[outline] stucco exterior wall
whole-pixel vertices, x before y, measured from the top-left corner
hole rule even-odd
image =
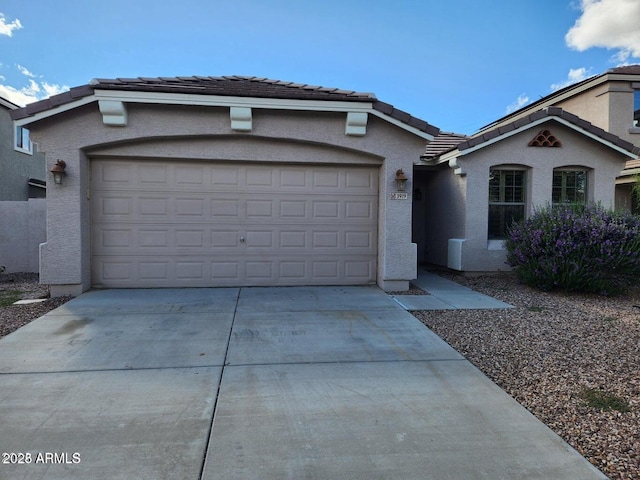
[[[465,241],[462,247],[462,271],[493,271],[510,269],[505,263],[506,253],[498,242],[488,242],[488,192],[489,174],[491,167],[502,165],[515,165],[527,168],[526,215],[530,215],[534,208],[550,204],[552,199],[552,177],[555,168],[570,166],[576,166],[591,169],[588,176],[589,180],[587,194],[590,201],[600,202],[605,208],[613,208],[615,197],[615,179],[624,165],[625,157],[595,141],[584,137],[568,127],[554,122],[524,132],[460,158],[458,162],[467,178],[467,195],[464,234]],[[527,147],[528,142],[543,128],[551,131],[563,143],[561,148]]]
[[[609,105],[608,88],[607,84],[601,84],[579,95],[571,97],[555,104],[557,106],[580,117],[605,130],[608,130],[609,124]]]
[[[626,81],[612,81],[598,86],[587,91],[558,103],[556,105],[629,142],[640,147],[640,132],[632,128],[633,110],[634,104],[632,82]]]
[[[30,199],[26,201],[0,201],[0,265],[5,266],[8,273],[15,272],[39,272],[39,245],[46,241],[46,199]]]
[[[9,115],[9,110],[3,106],[0,106],[0,201],[26,201],[29,197],[28,178],[36,178],[45,181],[45,163],[44,156],[36,150],[31,155],[14,150],[14,142],[15,127]]]
[[[443,266],[447,266],[448,246],[448,240],[452,238],[464,238],[466,211],[466,201],[467,181],[466,177],[455,175],[446,163],[433,167],[416,167],[415,177],[417,186],[422,192],[422,201],[414,203],[414,240],[418,246],[418,258],[420,262]]]
[[[90,287],[90,207],[89,176],[91,158],[117,157],[124,158],[166,158],[180,160],[221,160],[345,164],[377,164],[380,170],[378,253],[378,284],[386,290],[408,288],[408,281],[416,277],[416,246],[411,241],[411,200],[390,200],[390,193],[395,190],[395,171],[401,167],[409,178],[407,191],[411,191],[412,166],[424,149],[425,140],[369,114],[366,136],[358,137],[345,135],[346,113],[288,111],[253,109],[253,127],[251,132],[242,133],[231,130],[229,109],[222,107],[174,106],[135,104],[127,105],[128,123],[126,127],[105,126],[95,103],[71,111],[30,125],[31,132],[46,155],[47,169],[51,168],[58,158],[67,162],[67,174],[63,185],[52,185],[48,193],[47,221],[48,225],[47,243],[41,249],[41,281],[52,285],[52,294],[78,294]]]

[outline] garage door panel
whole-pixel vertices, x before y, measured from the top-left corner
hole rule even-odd
[[[94,285],[109,287],[136,287],[351,284],[374,283],[376,276],[377,236],[377,170],[372,168],[212,163],[192,163],[178,164],[162,161],[123,161],[93,160],[91,191],[92,233],[92,273]]]

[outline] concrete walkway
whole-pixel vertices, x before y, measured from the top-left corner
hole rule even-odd
[[[111,290],[89,292],[0,340],[0,452],[17,453],[0,466],[0,478],[15,479],[384,479],[606,479],[575,451],[377,287],[225,288],[221,289]]]
[[[394,300],[407,311],[430,310],[473,309],[497,309],[514,308],[511,305],[475,291],[444,278],[434,273],[423,270],[419,270],[417,279],[410,282],[429,293],[429,295],[393,295]]]

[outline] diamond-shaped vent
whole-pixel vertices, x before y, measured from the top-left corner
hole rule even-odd
[[[539,147],[562,147],[561,142],[548,130],[541,130],[534,139],[529,142],[528,146]]]

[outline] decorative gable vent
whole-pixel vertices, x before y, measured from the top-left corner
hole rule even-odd
[[[561,147],[562,143],[557,138],[553,136],[549,130],[541,130],[535,138],[529,142],[529,147]]]
[[[553,136],[549,130],[541,130],[534,139],[529,142],[528,146],[539,147],[561,147],[562,145],[560,141],[554,136]]]

